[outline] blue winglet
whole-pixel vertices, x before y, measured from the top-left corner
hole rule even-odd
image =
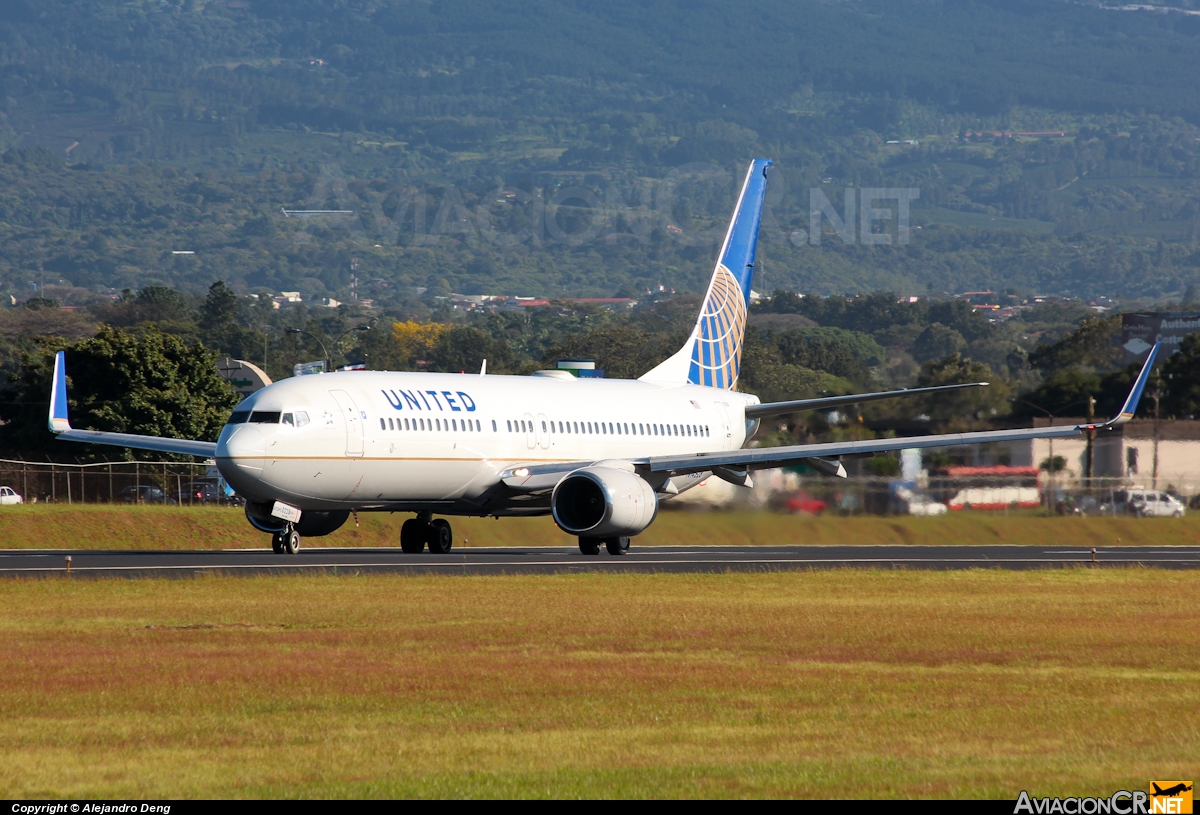
[[[68,417],[68,408],[66,387],[65,352],[61,350],[56,354],[48,421],[50,432],[61,433],[71,429]]]
[[[1144,364],[1126,400],[1117,416],[1099,427],[1113,427],[1125,424],[1133,418],[1141,398],[1162,343],[1157,341],[1150,351]]]

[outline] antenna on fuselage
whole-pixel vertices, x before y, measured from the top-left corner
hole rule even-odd
[[[485,358],[482,362],[480,372],[480,376],[486,375],[486,371],[487,361]]]

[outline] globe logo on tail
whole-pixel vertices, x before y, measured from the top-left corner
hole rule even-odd
[[[732,390],[736,385],[740,367],[740,355],[747,315],[747,307],[741,286],[726,266],[718,264],[699,318],[689,374],[689,383]]]

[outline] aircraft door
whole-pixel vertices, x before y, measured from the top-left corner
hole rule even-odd
[[[536,429],[541,449],[548,449],[550,446],[550,435],[548,430],[549,424],[547,417],[543,414],[538,414],[537,419],[537,425]]]
[[[331,390],[330,394],[338,404],[346,429],[346,456],[351,457],[361,457],[364,452],[363,430],[364,426],[362,415],[355,403],[348,393],[342,390]]]
[[[537,445],[537,432],[535,428],[533,414],[527,413],[523,416],[526,424],[526,438],[527,448],[534,449]]]
[[[718,432],[723,440],[723,447],[728,450],[732,444],[732,428],[730,420],[730,415],[728,406],[722,402],[715,402],[719,419]]]

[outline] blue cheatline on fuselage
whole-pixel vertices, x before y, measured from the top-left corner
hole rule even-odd
[[[766,172],[773,162],[765,159],[755,159],[749,169],[694,331],[694,342],[688,376],[688,383],[732,390],[736,385],[740,369],[740,359],[754,269],[766,182]]]

